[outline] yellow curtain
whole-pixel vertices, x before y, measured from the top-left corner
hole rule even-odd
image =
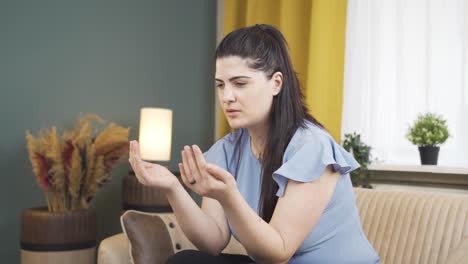
[[[294,67],[297,73],[306,97],[306,102],[311,110],[311,114],[321,122],[335,139],[340,143],[341,125],[342,97],[343,84],[346,13],[347,0],[224,0],[224,33],[226,34],[238,28],[258,24],[270,24],[275,26],[284,34],[288,44]],[[231,131],[223,114],[221,113],[217,137],[220,137]]]

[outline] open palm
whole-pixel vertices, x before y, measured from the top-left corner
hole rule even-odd
[[[171,173],[167,168],[158,164],[148,162],[141,159],[139,155],[139,147],[137,141],[130,141],[130,148],[129,161],[132,167],[139,182],[145,185],[163,189],[167,190],[171,188],[178,183],[176,176]]]

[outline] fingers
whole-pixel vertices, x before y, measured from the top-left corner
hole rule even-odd
[[[200,180],[207,180],[205,179],[206,175],[206,170],[205,165],[206,167],[206,162],[202,152],[200,148],[197,145],[193,145],[192,148],[194,156],[195,162],[196,163],[200,173]]]
[[[134,150],[133,144],[134,146],[133,141],[130,142],[129,153],[129,162],[133,170],[135,161],[134,157],[134,153],[133,148]]]
[[[131,141],[130,144],[130,150],[129,157],[130,155],[129,161],[137,179],[143,184],[147,184],[147,177],[145,168],[139,155],[139,149],[138,142],[136,141]]]
[[[201,182],[200,169],[199,169],[194,157],[194,154],[192,150],[189,146],[185,146],[184,149],[185,152],[187,157],[188,162],[188,166],[190,169],[190,173],[193,178],[194,181],[197,182]]]
[[[229,175],[230,174],[223,169],[213,164],[206,164],[205,166],[208,173],[214,177],[218,180],[223,182],[226,183],[227,179],[227,178]]]
[[[139,158],[138,151],[138,143],[135,142],[137,141],[133,141],[132,143],[131,141],[131,152],[130,150],[131,156],[130,163],[132,166],[133,171],[139,182],[140,182],[144,184],[147,182],[143,179],[142,175],[141,170],[138,163]]]
[[[196,181],[193,176],[193,175],[189,166],[188,155],[186,150],[185,149],[181,152],[182,158],[182,164],[187,182],[186,186],[187,185],[188,186],[192,185],[196,183]]]
[[[181,176],[183,182],[186,186],[190,186],[189,182],[191,181],[189,179],[188,181],[187,175],[186,175],[184,167],[182,163],[178,163],[178,165]]]
[[[130,141],[129,144],[129,162],[132,166],[133,160],[133,153],[132,149],[133,141]]]
[[[194,184],[194,182],[198,182],[210,180],[220,180],[224,177],[219,175],[213,177],[207,177],[212,175],[208,172],[206,168],[207,164],[201,150],[197,145],[193,145],[192,148],[185,146],[182,152],[182,163],[179,169],[183,168],[187,182]],[[215,170],[215,172],[221,173],[225,172],[222,170]]]

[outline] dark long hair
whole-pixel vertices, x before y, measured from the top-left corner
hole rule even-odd
[[[260,199],[258,208],[262,218],[267,222],[271,220],[278,198],[276,194],[278,186],[272,177],[273,172],[281,166],[284,153],[292,137],[298,128],[304,128],[307,120],[323,128],[323,127],[315,118],[310,115],[304,99],[297,76],[293,68],[289,54],[286,40],[280,31],[271,25],[259,24],[252,26],[238,29],[225,36],[218,46],[215,55],[215,59],[231,56],[238,56],[244,59],[250,59],[249,68],[263,71],[270,80],[275,72],[281,72],[283,76],[282,88],[279,94],[274,97],[269,117],[269,126],[264,150],[262,158],[262,178]]]

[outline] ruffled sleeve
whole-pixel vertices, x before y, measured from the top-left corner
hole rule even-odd
[[[273,178],[279,186],[276,196],[282,197],[289,179],[300,182],[309,182],[317,180],[324,173],[327,166],[331,164],[334,171],[344,175],[360,167],[359,163],[341,146],[334,141],[331,137],[324,134],[320,134],[314,133],[313,135],[309,135],[299,142],[291,140],[290,144],[287,148],[283,157],[283,165],[273,173]]]

